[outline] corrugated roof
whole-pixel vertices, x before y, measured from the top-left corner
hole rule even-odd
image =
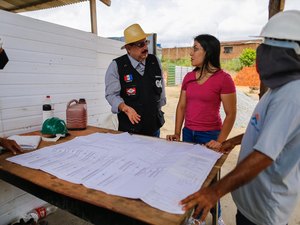
[[[18,13],[22,12],[38,10],[52,8],[71,4],[81,2],[88,1],[86,0],[0,0],[0,9],[7,11]],[[100,0],[100,1],[109,6],[110,6],[111,2],[110,0]]]
[[[236,45],[251,44],[261,44],[262,42],[262,37],[261,39],[257,39],[245,40],[229,41],[225,41],[221,42],[221,46],[232,45]]]

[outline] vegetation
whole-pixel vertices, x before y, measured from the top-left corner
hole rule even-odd
[[[243,67],[247,66],[251,66],[254,65],[256,58],[256,51],[253,49],[251,49],[247,48],[243,50],[241,55],[240,55],[239,59]]]
[[[167,70],[168,65],[185,66],[189,67],[191,66],[191,62],[190,58],[185,58],[174,60],[173,60],[162,58],[161,63],[162,61],[162,67],[164,71],[168,71]]]
[[[242,51],[242,52],[239,58],[231,59],[229,60],[225,60],[221,61],[221,68],[227,71],[236,72],[240,71],[243,67],[246,67],[251,66],[255,63],[256,57],[256,50],[247,48]],[[171,65],[182,66],[190,67],[191,63],[190,58],[185,58],[174,60],[167,59],[163,57],[161,63],[162,61],[162,67],[164,71],[167,71],[167,67]]]
[[[241,70],[243,66],[242,65],[239,59],[238,58],[234,58],[236,59],[226,60],[221,61],[221,68],[227,71],[233,71],[237,72]]]

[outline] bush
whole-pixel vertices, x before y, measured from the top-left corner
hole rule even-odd
[[[221,61],[221,68],[227,71],[234,71],[236,72],[241,70],[243,66],[242,65],[239,59],[237,58],[234,59]]]
[[[254,65],[256,58],[256,51],[253,49],[246,48],[246,50],[245,48],[239,58],[240,61],[243,67],[246,66],[250,66]]]

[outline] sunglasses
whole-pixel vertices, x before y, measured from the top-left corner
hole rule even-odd
[[[150,44],[150,40],[144,40],[146,41],[132,43],[129,45],[134,46],[135,46],[139,48],[143,48],[145,46]]]

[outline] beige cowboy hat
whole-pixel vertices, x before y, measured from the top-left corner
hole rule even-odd
[[[125,45],[120,48],[123,49],[124,49],[127,44],[133,43],[146,38],[151,35],[153,34],[149,33],[145,33],[142,28],[141,28],[139,24],[132,24],[124,30]]]

